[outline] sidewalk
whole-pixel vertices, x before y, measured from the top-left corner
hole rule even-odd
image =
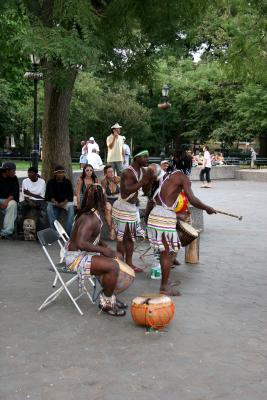
[[[199,189],[199,182],[193,182],[193,190],[202,200],[219,209],[243,215],[243,221],[219,215],[205,216],[205,229],[200,239],[200,265],[182,265],[171,272],[173,280],[181,279],[181,296],[175,299],[176,310],[174,320],[163,333],[145,335],[144,329],[133,324],[129,310],[125,318],[114,318],[98,313],[98,309],[83,298],[79,303],[85,314],[81,317],[64,294],[46,310],[38,313],[37,308],[49,294],[54,276],[38,243],[14,241],[0,241],[1,272],[0,289],[0,315],[1,319],[0,400],[38,400],[178,400],[265,400],[267,389],[267,339],[266,330],[267,292],[266,288],[267,198],[267,183],[248,182],[232,180],[214,182],[214,189]],[[158,292],[159,282],[149,279],[149,270],[144,274],[139,274],[134,283],[120,298],[130,303],[133,298],[143,293]],[[183,263],[184,255],[182,251],[178,257]],[[136,262],[140,261],[136,253]]]

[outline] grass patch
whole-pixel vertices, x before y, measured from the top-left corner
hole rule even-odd
[[[8,160],[6,159],[2,162],[12,162],[16,164],[17,171],[18,170],[25,171],[29,170],[28,169],[31,165],[31,161],[24,161],[12,159]],[[75,170],[79,170],[80,168],[80,164],[78,163],[72,163],[72,169]],[[38,162],[38,168],[41,172],[42,168],[42,162]]]

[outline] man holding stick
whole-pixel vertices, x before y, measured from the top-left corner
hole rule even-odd
[[[191,183],[188,177],[178,170],[170,174],[161,182],[159,187],[154,196],[155,206],[149,214],[147,226],[149,240],[152,247],[160,252],[160,261],[162,272],[162,280],[159,292],[171,296],[176,296],[180,295],[179,291],[175,289],[169,280],[170,268],[172,264],[173,254],[177,252],[181,245],[176,228],[176,214],[174,210],[177,204],[179,194],[183,189],[190,203],[197,208],[204,210],[209,214],[216,213],[216,210],[200,201],[194,194],[191,188]]]

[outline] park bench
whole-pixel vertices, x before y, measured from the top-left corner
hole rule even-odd
[[[250,165],[250,158],[234,157],[224,157],[224,162],[225,160],[226,165]]]
[[[267,166],[267,158],[257,158],[254,163],[257,167],[258,168],[260,168],[262,166]]]

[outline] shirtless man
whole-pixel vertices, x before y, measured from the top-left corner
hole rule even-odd
[[[170,268],[172,264],[173,257],[173,253],[178,251],[180,244],[179,238],[176,229],[176,213],[173,211],[177,203],[177,197],[183,189],[190,203],[197,208],[204,210],[209,214],[217,213],[214,209],[203,203],[195,196],[191,188],[191,183],[188,177],[184,174],[177,170],[166,177],[160,185],[158,191],[155,193],[154,198],[156,205],[149,214],[147,226],[149,240],[153,248],[160,251],[160,261],[162,272],[162,279],[160,289],[160,293],[172,296],[180,295],[179,291],[171,284],[169,280]]]
[[[83,286],[86,275],[102,276],[101,282],[103,287],[103,293],[100,294],[100,299],[99,308],[110,315],[115,316],[124,316],[126,313],[124,309],[128,306],[116,299],[113,293],[115,288],[119,271],[119,266],[115,259],[118,254],[100,240],[100,235],[102,223],[99,213],[104,210],[106,200],[101,185],[95,184],[91,184],[86,189],[84,201],[86,200],[84,208],[78,211],[78,217],[75,222],[67,248],[65,252],[65,259],[67,267],[70,271],[74,271],[78,272],[80,285]]]
[[[144,150],[137,153],[134,157],[133,163],[122,172],[121,179],[121,197],[113,203],[112,217],[114,222],[117,239],[117,251],[122,254],[126,263],[133,268],[135,272],[141,272],[144,270],[134,265],[132,259],[134,247],[134,242],[136,238],[136,231],[139,219],[137,214],[138,212],[136,205],[139,189],[149,184],[153,179],[153,173],[151,169],[146,170],[142,168],[148,165],[148,151]]]

